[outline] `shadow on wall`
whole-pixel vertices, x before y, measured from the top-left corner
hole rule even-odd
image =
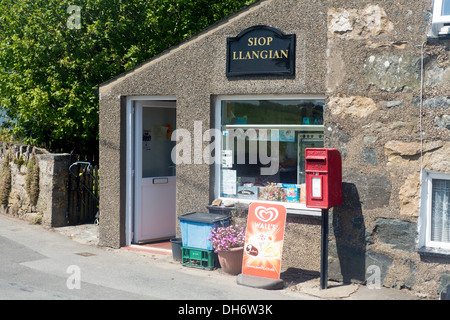
[[[329,246],[329,275],[330,279],[334,279],[345,283],[358,282],[365,283],[366,273],[366,243],[365,226],[359,194],[355,184],[343,182],[343,200],[342,205],[333,208],[330,235],[334,235],[334,239],[331,239]]]

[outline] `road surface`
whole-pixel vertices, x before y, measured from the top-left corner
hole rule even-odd
[[[158,299],[177,300],[269,300],[312,299],[312,297],[285,289],[273,291],[247,287],[236,284],[236,277],[225,274],[218,270],[210,271],[185,267],[178,262],[173,261],[173,257],[118,249],[102,248],[79,243],[63,235],[38,225],[33,225],[0,214],[0,300],[16,299],[22,300],[35,299],[56,300],[82,300],[86,299],[103,300],[129,299],[138,300]]]

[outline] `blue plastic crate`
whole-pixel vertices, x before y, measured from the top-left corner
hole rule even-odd
[[[230,214],[219,214],[198,212],[194,212],[179,217],[182,237],[182,243],[183,247],[187,247],[208,250],[213,250],[212,242],[208,238],[210,237],[211,229],[218,227],[227,227],[230,223]]]

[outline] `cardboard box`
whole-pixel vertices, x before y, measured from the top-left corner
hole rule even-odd
[[[283,184],[281,185],[285,188],[286,198],[286,202],[299,202],[300,198],[300,185],[292,184]]]

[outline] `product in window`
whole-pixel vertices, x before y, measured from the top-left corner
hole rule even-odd
[[[285,201],[286,199],[286,195],[284,189],[285,188],[280,187],[275,183],[268,183],[267,187],[261,188],[260,189],[258,199],[262,200],[275,201]]]
[[[256,200],[258,196],[258,188],[256,187],[252,187],[238,186],[238,193],[237,191],[238,198],[243,199],[247,199]]]
[[[300,185],[292,184],[283,184],[283,186],[285,189],[286,197],[286,201],[289,202],[299,202]]]
[[[301,184],[300,187],[300,203],[305,203],[306,201],[306,193],[305,184]]]

